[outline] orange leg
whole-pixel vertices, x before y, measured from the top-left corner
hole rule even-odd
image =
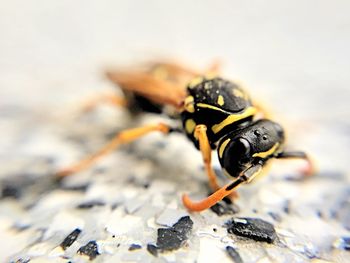
[[[92,110],[97,106],[100,104],[104,103],[107,104],[114,106],[125,106],[127,105],[127,101],[122,97],[120,97],[114,94],[99,94],[93,98],[89,99],[85,102],[84,102],[82,106],[82,110],[83,112],[87,112]]]
[[[316,169],[314,163],[310,157],[303,152],[281,152],[283,153],[279,153],[275,158],[282,159],[301,159],[305,161],[306,162],[306,166],[301,171],[302,174],[307,177],[314,175],[316,173]]]
[[[315,165],[315,162],[309,157],[308,157],[304,160],[306,161],[306,165],[305,169],[303,169],[300,171],[304,174],[303,175],[307,177],[315,175],[317,171],[317,169]]]
[[[198,202],[194,202],[185,194],[182,198],[183,203],[186,208],[191,211],[199,212],[209,208],[217,203],[234,192],[236,187],[245,182],[249,182],[262,170],[262,165],[256,165],[249,168],[233,182],[226,185],[218,190],[208,197]]]
[[[201,151],[203,159],[206,172],[208,176],[210,186],[213,191],[217,191],[220,188],[217,182],[216,175],[212,167],[211,162],[211,158],[212,150],[210,146],[206,131],[207,131],[207,127],[204,125],[198,125],[195,127],[195,131],[194,135],[195,137],[199,142],[200,151]]]
[[[153,125],[149,125],[142,127],[129,129],[121,132],[116,135],[112,140],[96,153],[82,160],[75,164],[65,168],[57,172],[56,174],[58,177],[62,177],[70,175],[81,171],[88,168],[95,163],[99,159],[114,150],[119,146],[133,141],[151,132],[158,131],[165,134],[170,132],[170,127],[162,123]]]
[[[195,136],[199,142],[200,150],[201,151],[205,167],[206,172],[208,176],[209,182],[210,188],[211,186],[212,191],[216,191],[221,188],[220,187],[217,182],[216,175],[212,167],[211,162],[211,152],[212,150],[210,146],[208,138],[206,133],[207,129],[208,128],[204,125],[197,125],[195,129]],[[238,197],[238,195],[234,190],[229,196],[229,198],[233,200],[234,199]]]

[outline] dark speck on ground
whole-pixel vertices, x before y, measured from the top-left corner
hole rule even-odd
[[[142,246],[138,244],[131,244],[128,250],[131,251],[137,250],[142,248]]]
[[[178,222],[173,225],[173,227],[176,231],[186,235],[188,235],[190,231],[191,231],[193,226],[193,222],[189,216],[185,216],[181,218],[180,218]]]
[[[148,249],[149,253],[156,257],[158,256],[158,249],[155,245],[149,244],[147,246],[147,251]]]
[[[219,216],[226,215],[231,215],[235,214],[239,212],[239,208],[236,205],[232,204],[228,204],[224,202],[219,202],[212,206],[210,209],[214,212]]]
[[[189,216],[184,216],[186,217],[183,217],[176,223],[171,227],[169,228],[162,228],[158,229],[157,246],[159,250],[166,251],[174,250],[180,248],[187,239],[189,234],[192,229],[193,225],[193,221],[191,220]]]
[[[100,253],[98,251],[98,247],[96,241],[90,241],[84,246],[80,247],[77,253],[88,256],[90,260],[92,260],[96,258]]]
[[[81,230],[80,229],[76,229],[70,233],[62,242],[60,245],[61,246],[63,250],[65,250],[73,244],[76,240],[81,232]]]
[[[20,258],[15,261],[12,262],[16,263],[29,263],[30,261],[30,259],[26,259]]]
[[[89,184],[84,184],[80,185],[68,186],[63,185],[62,188],[63,190],[72,191],[78,191],[85,192],[89,186]]]
[[[281,217],[278,213],[272,212],[268,212],[268,213],[272,219],[273,219],[278,222],[281,222],[282,218]]]
[[[345,250],[350,251],[350,237],[341,237],[341,238],[337,240],[338,245],[336,246],[339,248]]]
[[[233,262],[238,263],[243,263],[243,261],[239,254],[234,248],[230,246],[226,246],[226,250],[228,254],[233,261]]]
[[[154,250],[162,252],[165,251],[170,251],[178,249],[182,246],[188,238],[193,226],[193,222],[189,216],[181,217],[178,222],[171,227],[167,228],[159,228],[157,232],[158,236],[156,246],[148,244],[147,248],[150,253],[153,254]],[[149,249],[153,249],[152,251]]]
[[[290,202],[291,201],[287,200],[284,205],[283,207],[283,211],[287,214],[291,213],[290,212]]]
[[[228,233],[229,233],[259,241],[270,243],[272,243],[276,240],[277,236],[273,225],[261,219],[255,218],[234,218],[226,223]]]
[[[2,187],[1,194],[1,198],[13,198],[17,199],[21,196],[21,192],[20,189],[13,185],[5,185]]]
[[[92,200],[94,201],[90,201],[82,203],[77,206],[77,208],[82,209],[87,209],[97,206],[103,206],[106,204],[102,201],[96,200]]]

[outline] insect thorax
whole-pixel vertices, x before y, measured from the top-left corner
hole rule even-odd
[[[184,129],[187,135],[198,148],[198,142],[194,137],[194,132],[196,125],[203,124],[207,126],[207,135],[213,149],[214,149],[217,141],[229,132],[240,127],[244,126],[251,121],[256,111],[251,102],[246,92],[239,87],[235,83],[219,78],[201,78],[195,80],[188,85],[187,91],[188,95],[185,100],[185,109],[181,115]]]

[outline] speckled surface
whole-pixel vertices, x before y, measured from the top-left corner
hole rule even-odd
[[[186,1],[165,4],[161,1],[152,0],[147,5],[111,1],[105,4],[62,1],[54,6],[43,1],[26,1],[18,10],[16,1],[3,5],[0,11],[0,27],[4,41],[0,41],[0,163],[0,234],[1,238],[0,257],[2,262],[142,262],[350,262],[349,242],[350,232],[350,172],[348,167],[350,114],[348,104],[350,97],[348,70],[350,66],[348,57],[349,33],[348,2],[336,1],[330,5],[327,1],[298,1],[288,4],[273,0],[244,4],[237,1],[227,1],[220,6],[211,4],[196,7]],[[239,188],[240,198],[234,206],[224,203],[201,213],[188,213],[181,203],[181,195],[188,192],[193,199],[200,199],[209,193],[199,153],[182,134],[163,135],[152,134],[134,143],[122,147],[90,169],[60,181],[55,180],[52,175],[58,169],[96,150],[117,132],[126,128],[168,119],[149,115],[132,118],[125,109],[102,107],[86,114],[78,114],[77,109],[79,103],[99,92],[115,90],[101,74],[108,64],[132,63],[135,58],[151,56],[149,50],[186,59],[200,66],[216,56],[226,61],[225,76],[242,79],[253,98],[259,98],[272,110],[274,118],[287,128],[290,148],[307,150],[318,164],[318,173],[313,177],[302,181],[298,172],[301,166],[299,162],[276,161],[266,177]],[[221,174],[215,154],[214,165],[222,184],[226,180]],[[235,231],[229,231],[233,221],[241,225]],[[130,23],[130,13],[140,20]]]

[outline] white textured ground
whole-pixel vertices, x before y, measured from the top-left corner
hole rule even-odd
[[[226,1],[197,5],[183,1],[149,1],[144,3],[127,1],[90,2],[82,1],[61,1],[54,4],[46,1],[34,1],[3,3],[0,12],[0,132],[0,179],[2,194],[0,201],[0,257],[2,261],[61,262],[83,262],[90,259],[76,252],[91,241],[96,241],[98,254],[95,260],[99,262],[199,262],[232,261],[225,249],[228,245],[235,248],[244,262],[306,262],[320,259],[338,262],[349,262],[350,253],[343,248],[341,238],[350,236],[350,172],[348,167],[350,118],[348,102],[350,98],[349,55],[350,33],[347,1],[301,1],[285,2],[269,0],[252,2]],[[240,188],[239,214],[219,216],[211,210],[198,214],[187,214],[179,200],[184,192],[191,193],[193,198],[201,198],[207,194],[206,178],[202,171],[200,155],[182,135],[163,136],[151,135],[110,155],[92,169],[65,180],[59,184],[50,176],[56,169],[72,162],[101,146],[113,133],[124,128],[156,121],[154,116],[144,116],[140,119],[131,119],[126,110],[104,107],[83,116],[73,115],[77,101],[101,91],[114,89],[104,78],[102,72],[107,65],[128,63],[158,54],[188,59],[195,65],[207,64],[212,58],[221,57],[226,63],[226,76],[242,79],[253,98],[262,98],[288,130],[290,146],[310,153],[318,163],[319,172],[314,178],[303,181],[289,179],[298,177],[297,163],[280,162],[272,168],[268,176],[252,184]],[[228,234],[223,224],[233,217],[247,217],[260,218],[272,223],[279,239],[272,245]],[[147,249],[147,244],[157,244],[157,228],[170,227],[186,214],[193,220],[193,229],[183,247],[172,252],[159,253],[156,258]],[[64,251],[59,245],[76,228],[82,230],[75,242]],[[128,251],[131,244],[140,244],[142,249]]]

